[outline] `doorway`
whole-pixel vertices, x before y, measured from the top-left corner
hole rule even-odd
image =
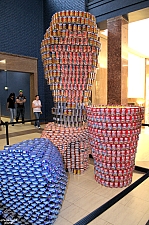
[[[2,115],[8,115],[8,112],[6,112],[6,104],[7,98],[11,92],[15,92],[16,96],[17,96],[20,89],[23,89],[24,94],[27,98],[27,102],[25,103],[26,109],[25,118],[28,119],[34,119],[34,116],[32,110],[31,104],[34,99],[34,97],[38,92],[38,85],[37,64],[37,58],[30,57],[0,52],[0,81],[1,79],[0,86],[0,102],[2,103],[1,112],[2,110]],[[8,86],[8,90],[4,90],[6,85]]]
[[[15,93],[15,97],[17,97],[20,89],[24,91],[23,92],[27,100],[25,104],[25,119],[31,119],[30,106],[30,74],[28,73],[17,72],[11,71],[0,71],[0,81],[1,81],[0,85],[0,89],[1,107],[1,116],[5,117],[9,117],[9,111],[6,110],[7,106],[7,98],[8,98],[10,93]]]

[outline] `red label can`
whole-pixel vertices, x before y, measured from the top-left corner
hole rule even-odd
[[[110,119],[111,121],[111,123],[115,123],[116,121],[116,116],[115,115],[111,115]]]
[[[122,144],[123,144],[123,137],[120,137],[119,139],[119,143]]]
[[[122,123],[122,130],[126,130],[127,128],[127,124],[126,123]]]
[[[119,144],[117,144],[116,147],[117,150],[121,150],[121,145]]]
[[[113,131],[112,132],[112,137],[116,137],[117,131],[115,130]]]
[[[121,130],[117,130],[117,137],[121,137],[122,135],[122,134]]]
[[[106,145],[107,150],[111,150],[111,144],[107,143],[107,147]],[[110,152],[111,154],[111,151]]]
[[[121,117],[120,116],[116,116],[116,123],[120,123],[121,119]]]
[[[114,176],[110,176],[110,181],[113,182],[114,182]]]
[[[112,115],[114,115],[115,117],[116,113],[116,108],[110,108],[111,114]]]
[[[109,137],[109,143],[113,144],[113,137]]]
[[[112,151],[113,153],[113,150],[116,150],[116,145],[114,144],[111,145]]]
[[[110,176],[113,175],[113,170],[109,169],[109,174]]]
[[[124,114],[122,117],[121,115],[121,123],[125,123],[126,121]]]
[[[122,137],[125,137],[126,136],[126,132],[127,131],[123,130],[121,132]]]
[[[109,185],[110,188],[113,188],[114,187],[114,183],[112,182],[110,182]]]
[[[107,136],[110,137],[111,137],[111,131],[109,130],[107,130]]]
[[[116,131],[117,129],[117,124],[115,123],[112,124],[112,129]]]

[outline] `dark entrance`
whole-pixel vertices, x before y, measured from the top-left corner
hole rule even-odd
[[[7,99],[10,93],[13,92],[14,92],[16,96],[19,94],[19,89],[23,90],[24,95],[26,96],[27,100],[25,104],[25,119],[29,119],[31,118],[30,111],[30,73],[26,73],[9,71],[0,71],[0,93],[1,111],[1,116],[8,117],[9,117],[9,111],[6,110]],[[5,90],[5,87],[8,87],[8,90]]]

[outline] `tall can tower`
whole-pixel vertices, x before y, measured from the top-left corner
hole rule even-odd
[[[86,107],[88,104],[91,93],[92,85],[96,75],[96,70],[98,63],[98,57],[100,49],[100,43],[98,35],[98,31],[95,18],[94,16],[87,12],[77,11],[62,11],[54,14],[51,21],[50,26],[46,31],[44,38],[41,44],[41,52],[44,69],[44,75],[48,85],[49,85],[53,95],[54,105],[52,110],[54,123],[49,123],[46,127],[41,136],[50,138],[59,149],[63,156],[67,168],[71,171],[78,172],[78,173],[82,172],[87,168],[88,162],[88,142],[86,126]]]

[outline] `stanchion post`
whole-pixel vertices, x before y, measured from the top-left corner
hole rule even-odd
[[[5,122],[6,130],[6,144],[9,145],[9,139],[8,126],[8,122]]]

